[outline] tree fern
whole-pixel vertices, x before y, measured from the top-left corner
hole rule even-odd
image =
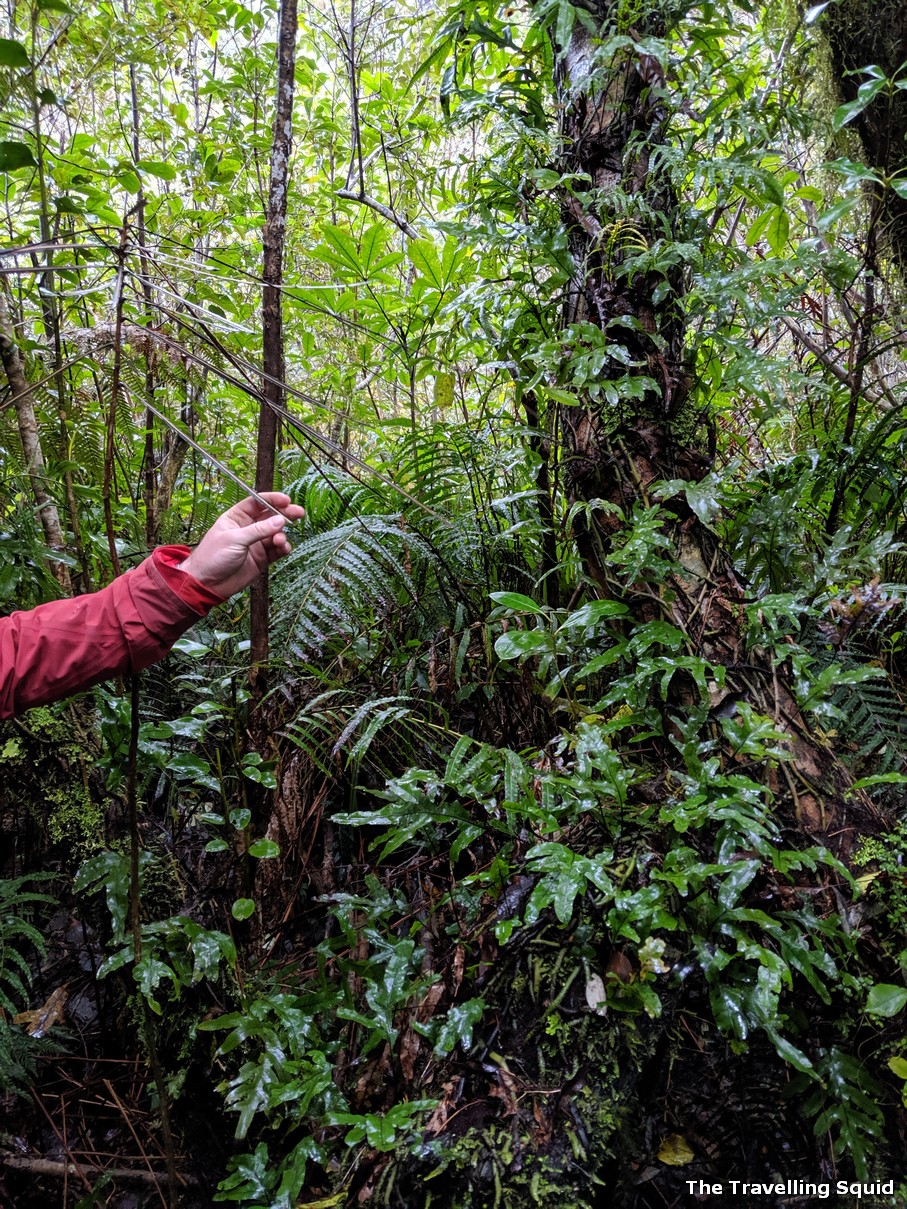
[[[303,705],[286,728],[287,735],[325,775],[335,776],[339,763],[358,769],[371,769],[383,777],[392,775],[418,752],[420,761],[424,762],[428,754],[437,755],[445,731],[427,718],[416,697],[404,695],[369,696],[365,686],[343,690],[335,689],[319,695]]]
[[[327,531],[311,534],[300,543],[289,561],[274,580],[273,595],[274,639],[299,659],[307,659],[313,652],[322,652],[338,640],[345,645],[386,618],[397,608],[418,609],[420,604],[411,571],[413,561],[432,557],[426,544],[402,527],[399,516],[360,516],[345,521]]]

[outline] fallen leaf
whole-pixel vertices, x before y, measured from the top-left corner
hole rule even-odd
[[[452,993],[455,994],[462,982],[465,968],[465,947],[462,945],[457,945],[455,949],[452,970]]]
[[[612,976],[622,983],[630,983],[633,979],[634,972],[632,964],[625,954],[619,951],[615,951],[609,959],[606,968],[606,975]]]
[[[69,993],[65,986],[60,986],[50,995],[45,1003],[40,1008],[20,1013],[13,1017],[13,1024],[24,1024],[28,1026],[27,1031],[32,1037],[39,1038],[44,1037],[51,1027],[63,1019],[63,1010]]]
[[[585,996],[587,1004],[592,1011],[601,1016],[607,1015],[606,990],[602,978],[596,974],[590,974],[586,981]]]
[[[444,994],[444,983],[438,982],[429,987],[416,1010],[416,1017],[417,1021],[424,1024],[433,1018],[436,1009]]]
[[[533,1104],[533,1116],[537,1127],[533,1132],[533,1142],[536,1147],[548,1146],[553,1136],[552,1126],[544,1106],[537,1098]]]
[[[686,1139],[678,1134],[670,1134],[662,1141],[657,1156],[662,1163],[672,1166],[682,1166],[692,1162],[695,1156]]]
[[[415,1064],[421,1049],[421,1040],[411,1027],[407,1027],[402,1037],[400,1046],[399,1057],[400,1066],[405,1079],[409,1084],[413,1081],[415,1073]]]
[[[451,1115],[462,1090],[462,1080],[452,1080],[442,1085],[443,1095],[426,1125],[425,1132],[427,1136],[436,1136],[444,1130],[447,1120]]]

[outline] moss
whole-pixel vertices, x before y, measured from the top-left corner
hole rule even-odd
[[[66,860],[77,864],[104,844],[105,807],[103,789],[92,784],[92,766],[95,742],[93,715],[87,714],[75,703],[33,708],[14,722],[4,723],[0,729],[0,768],[3,772],[0,803],[15,810],[20,820],[20,842],[25,840],[27,830],[32,829],[45,840],[59,846]]]
[[[49,809],[47,817],[47,831],[52,841],[70,846],[80,857],[88,855],[103,846],[103,828],[104,816],[100,807],[91,797],[83,784],[57,788],[48,792],[46,800]]]
[[[575,928],[568,938],[558,929],[543,928],[528,944],[504,948],[494,974],[482,991],[488,1035],[475,1043],[465,1064],[452,1056],[450,1065],[463,1081],[462,1090],[442,1134],[411,1154],[393,1159],[379,1180],[377,1203],[402,1209],[530,1209],[557,1204],[558,1209],[590,1209],[599,1204],[609,1171],[626,1169],[630,1157],[644,1151],[639,1118],[638,1080],[664,1033],[664,1022],[630,1014],[598,1015],[587,1008],[583,971],[595,938],[591,924]],[[450,1088],[450,1068],[441,1077]]]

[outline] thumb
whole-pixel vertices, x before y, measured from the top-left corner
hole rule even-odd
[[[278,515],[271,515],[262,520],[238,529],[234,533],[234,538],[247,548],[259,541],[272,537],[283,529],[286,523],[286,518]]]

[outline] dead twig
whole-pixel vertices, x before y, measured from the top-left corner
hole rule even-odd
[[[100,1167],[82,1167],[73,1162],[68,1162],[37,1157],[0,1154],[0,1165],[12,1170],[26,1171],[33,1174],[65,1179],[69,1176],[74,1175],[82,1179],[89,1191],[93,1188],[86,1178],[86,1174],[96,1178],[106,1174],[114,1180],[126,1183],[153,1184],[160,1187],[167,1184],[168,1177],[166,1172],[157,1172],[140,1168]],[[197,1177],[187,1173],[177,1173],[179,1181],[183,1186],[192,1186],[197,1184]]]

